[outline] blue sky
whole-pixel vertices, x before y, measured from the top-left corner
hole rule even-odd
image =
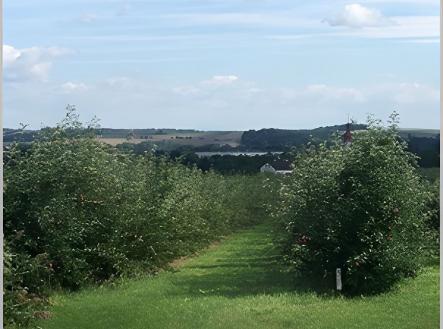
[[[146,128],[150,127],[192,128],[206,130],[242,130],[269,127],[295,129],[331,125],[347,121],[348,114],[359,122],[364,122],[369,113],[385,120],[394,109],[400,113],[401,127],[439,128],[439,0],[371,0],[356,2],[333,0],[147,0],[143,1],[119,0],[4,0],[4,127],[16,127],[23,122],[33,128],[54,124],[62,119],[67,104],[74,104],[85,122],[96,115],[104,127]]]

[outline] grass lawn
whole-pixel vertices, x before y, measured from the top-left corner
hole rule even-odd
[[[88,289],[79,293],[53,296],[53,319],[40,321],[36,324],[41,328],[74,329],[87,328],[93,329],[128,328],[152,329],[185,328],[249,328],[298,328],[303,329],[334,328],[390,328],[439,328],[439,267],[428,267],[416,278],[405,281],[393,291],[376,297],[348,299],[340,297],[317,296],[298,287],[281,265],[277,250],[273,244],[269,225],[261,225],[251,229],[237,233],[199,255],[183,262],[178,269],[164,272],[155,277],[127,281],[115,287]]]

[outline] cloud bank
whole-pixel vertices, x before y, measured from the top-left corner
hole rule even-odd
[[[382,15],[381,12],[375,9],[368,8],[362,5],[358,4],[350,4],[345,6],[341,13],[334,17],[324,19],[332,26],[344,26],[354,28],[371,27],[375,27],[392,25],[395,23],[390,19]]]
[[[35,47],[19,49],[9,45],[3,45],[3,56],[4,78],[5,82],[22,82],[32,80],[43,81],[47,81],[49,72],[55,59],[70,53],[70,50],[64,48],[54,47]]]
[[[18,95],[9,96],[6,105],[9,109],[6,120],[10,125],[8,118],[14,110],[14,118],[38,128],[38,122],[30,122],[26,119],[27,109],[35,107],[41,112],[38,118],[47,124],[53,124],[63,116],[63,110],[66,104],[76,104],[81,114],[86,118],[96,115],[101,119],[104,126],[133,128],[160,127],[192,128],[201,129],[256,129],[266,127],[298,129],[339,123],[346,119],[348,113],[362,123],[368,114],[372,113],[381,118],[386,118],[394,109],[400,113],[403,127],[438,127],[440,94],[438,89],[430,85],[416,82],[403,82],[374,84],[357,87],[335,85],[324,83],[307,84],[296,87],[267,87],[254,82],[241,79],[235,74],[228,75],[215,75],[199,82],[183,85],[166,85],[153,81],[140,80],[128,77],[114,77],[94,84],[82,82],[65,82],[57,88],[49,86],[46,90],[41,86],[36,88],[24,87]],[[39,99],[36,95],[46,93],[48,97]],[[60,108],[59,113],[53,108]],[[53,90],[49,96],[48,89]],[[313,115],[316,119],[313,126]]]

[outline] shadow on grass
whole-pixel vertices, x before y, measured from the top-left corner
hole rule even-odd
[[[264,262],[263,264],[257,263],[250,264],[246,261],[242,264],[235,263],[231,264],[227,263],[216,266],[210,268],[211,270],[202,275],[195,276],[191,274],[181,276],[180,285],[184,294],[203,296],[209,294],[221,295],[227,297],[233,297],[263,294],[275,294],[284,293],[293,290],[292,276],[288,273],[274,269],[272,264]]]
[[[195,297],[216,296],[221,296],[230,298],[260,295],[276,295],[289,293],[306,294],[313,294],[319,297],[332,298],[339,296],[352,299],[361,297],[359,295],[342,295],[330,288],[335,286],[335,278],[331,278],[328,282],[310,277],[299,277],[284,264],[281,253],[282,248],[275,241],[272,234],[266,226],[260,226],[256,229],[241,234],[237,239],[229,242],[224,250],[216,250],[203,259],[185,266],[177,272],[173,279],[173,283],[176,289],[170,292],[171,294],[185,297],[191,296]],[[366,294],[368,297],[395,290],[396,283],[385,289]],[[429,263],[434,264],[438,262],[438,257],[428,258]]]
[[[284,264],[281,254],[281,247],[273,242],[272,235],[264,226],[241,236],[238,240],[232,241],[226,250],[217,252],[208,259],[185,266],[174,275],[173,281],[175,288],[171,294],[186,297],[224,296],[230,298],[259,295],[275,295],[295,292],[300,293],[312,293],[323,295],[329,291],[319,287],[314,287],[309,281],[299,279]]]

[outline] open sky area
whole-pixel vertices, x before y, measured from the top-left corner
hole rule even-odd
[[[368,0],[355,3],[338,0],[178,0],[4,0],[3,76],[4,82],[4,126],[13,128],[24,122],[34,128],[54,124],[62,119],[67,104],[74,104],[85,122],[96,115],[103,127],[124,128],[192,128],[204,130],[243,130],[275,127],[291,129],[310,128],[346,122],[349,115],[358,122],[364,122],[369,112],[384,120],[394,110],[400,113],[401,126],[411,128],[439,128],[439,86],[439,0]]]

